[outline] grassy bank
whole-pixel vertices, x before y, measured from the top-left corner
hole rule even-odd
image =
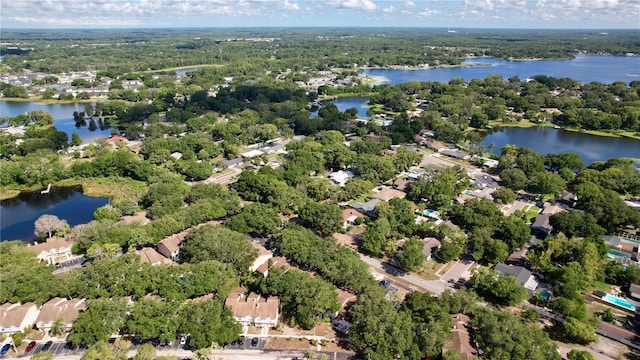
[[[49,105],[54,104],[72,104],[81,103],[85,104],[89,103],[100,102],[108,101],[108,99],[102,98],[79,99],[69,100],[43,99],[38,96],[28,98],[0,98],[0,101],[19,102],[33,102],[41,104]]]
[[[147,186],[145,182],[133,180],[126,178],[112,177],[109,178],[73,179],[65,179],[51,184],[56,187],[73,186],[81,186],[84,195],[95,197],[108,197],[113,199],[116,203],[125,198],[131,199],[135,201],[139,200],[146,190]],[[0,200],[4,200],[12,198],[18,195],[22,191],[35,191],[45,188],[37,184],[32,186],[20,186],[9,189],[5,187],[0,191]]]

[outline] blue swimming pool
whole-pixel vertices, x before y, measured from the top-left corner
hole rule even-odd
[[[625,258],[629,256],[628,255],[624,253],[614,250],[609,250],[608,252],[608,256],[613,258],[617,257],[621,257]]]
[[[609,294],[606,294],[605,296],[601,298],[604,301],[618,306],[631,311],[635,311],[636,309],[634,305],[623,299]]]

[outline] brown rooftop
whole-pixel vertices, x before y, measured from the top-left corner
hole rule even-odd
[[[382,187],[382,189],[377,193],[373,194],[373,197],[379,199],[383,201],[389,201],[390,199],[397,198],[404,198],[406,195],[406,193],[402,191],[395,189],[387,187]]]
[[[264,275],[270,268],[287,267],[292,267],[288,262],[288,260],[284,257],[272,257],[272,258],[262,264],[258,267],[256,271],[259,273]]]
[[[180,245],[181,243],[184,239],[185,234],[179,233],[175,234],[163,239],[159,242],[159,246],[161,244],[165,246],[169,251],[174,252],[180,249]]]
[[[230,307],[235,318],[254,318],[268,319],[266,318],[276,319],[278,315],[279,303],[279,298],[272,296],[265,298],[255,293],[250,293],[247,297],[242,293],[231,293],[225,301],[225,306]]]
[[[258,256],[267,255],[271,254],[271,252],[265,248],[265,247],[258,243],[250,242],[251,246],[258,251]]]
[[[35,323],[52,323],[60,319],[67,324],[69,324],[76,320],[80,313],[86,309],[86,304],[84,299],[73,299],[69,300],[57,297],[47,302],[41,307],[40,312]]]
[[[49,252],[56,249],[67,248],[73,246],[76,242],[65,238],[53,237],[48,239],[43,243],[39,243],[28,247],[28,249],[35,253],[36,255],[40,255],[43,252]]]
[[[28,312],[32,307],[36,307],[36,304],[33,302],[29,302],[24,304],[12,304],[8,303],[1,306],[0,309],[0,326],[7,328],[12,327],[17,327],[21,326]]]
[[[466,326],[470,319],[469,317],[463,314],[452,314],[453,326],[452,332],[454,336],[453,340],[443,347],[442,352],[444,354],[454,349],[458,352],[460,359],[464,359],[473,358],[477,353],[471,344],[471,340]]]
[[[147,247],[145,247],[140,250],[136,250],[135,252],[140,258],[140,263],[147,263],[153,265],[161,264],[166,259],[159,253],[155,249]]]

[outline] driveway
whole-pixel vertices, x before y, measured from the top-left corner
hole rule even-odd
[[[445,282],[450,282],[450,281],[454,282],[458,281],[463,276],[467,281],[471,274],[465,274],[470,268],[474,263],[474,261],[467,259],[463,259],[456,262],[440,279]]]

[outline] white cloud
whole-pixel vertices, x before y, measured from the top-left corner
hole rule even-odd
[[[414,8],[416,6],[415,3],[411,0],[407,0],[404,4],[405,7],[410,8]]]
[[[438,10],[427,8],[424,9],[418,13],[418,17],[431,17],[431,16],[440,14],[440,11]]]
[[[395,10],[394,6],[392,5],[388,7],[383,9],[383,12],[386,13],[393,13]]]
[[[294,2],[294,3],[289,2],[289,0],[285,0],[282,6],[286,9],[289,10],[294,10],[296,11],[300,9],[299,4]]]
[[[376,10],[377,6],[373,1],[369,0],[337,0],[339,1],[334,0],[327,3],[339,9],[349,9],[360,10],[371,11]]]

